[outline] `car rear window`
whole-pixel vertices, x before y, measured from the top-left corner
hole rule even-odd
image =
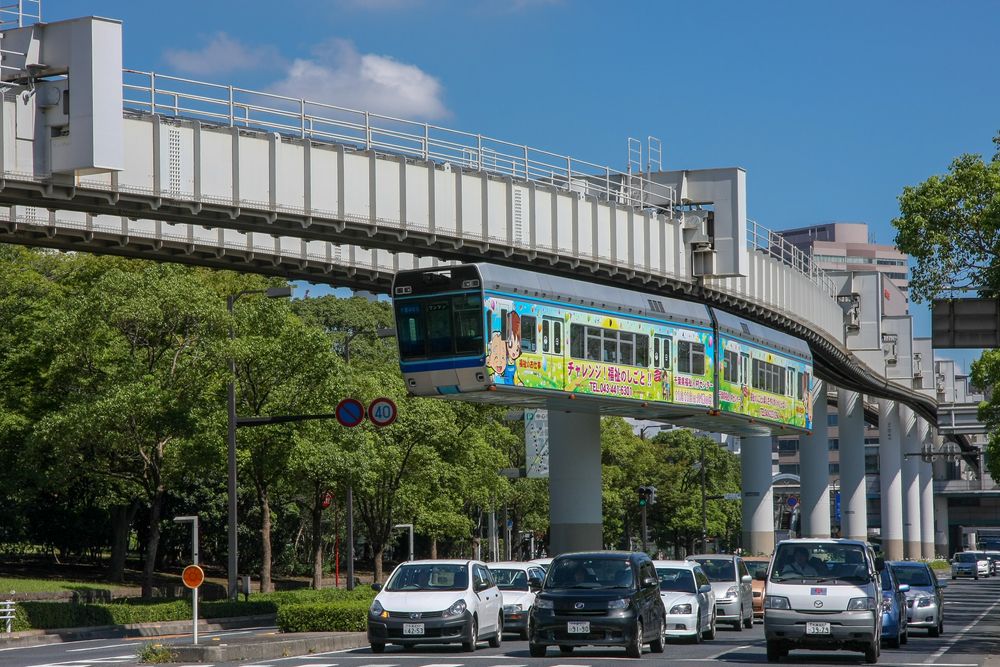
[[[729,559],[724,560],[718,559],[704,558],[706,559],[693,559],[701,565],[703,570],[711,582],[732,582],[736,580],[734,562]]]
[[[902,566],[898,567],[893,567],[892,570],[900,584],[919,587],[929,587],[933,585],[926,567]]]

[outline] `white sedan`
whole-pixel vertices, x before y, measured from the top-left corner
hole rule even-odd
[[[666,612],[666,636],[684,638],[696,643],[700,642],[704,639],[714,639],[716,635],[715,596],[711,584],[698,563],[689,561],[653,561],[659,579],[660,593]]]
[[[498,562],[489,564],[488,566],[502,594],[505,632],[517,633],[521,639],[528,639],[528,618],[535,599],[537,587],[531,586],[532,580],[542,581],[546,575],[541,566],[528,562]]]

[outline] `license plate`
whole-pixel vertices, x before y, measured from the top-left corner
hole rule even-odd
[[[425,635],[424,623],[404,623],[403,628],[403,635]]]
[[[806,627],[806,635],[831,635],[831,624],[827,622],[807,622]]]
[[[573,634],[586,634],[590,632],[590,621],[586,622],[568,622],[567,627],[567,632]]]

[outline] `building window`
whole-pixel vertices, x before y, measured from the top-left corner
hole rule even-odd
[[[865,470],[866,474],[879,474],[879,459],[878,454],[866,454],[865,459]]]
[[[839,438],[832,438],[828,440],[828,447],[830,451],[837,451],[840,449],[839,444]]]
[[[800,466],[797,464],[780,464],[779,467],[779,474],[788,474],[799,475]]]
[[[830,463],[829,466],[829,473],[832,474],[839,474],[840,470],[840,468],[839,463]]]
[[[795,438],[793,439],[784,439],[778,441],[778,451],[784,453],[790,453],[798,451],[799,447],[799,439]]]
[[[880,441],[878,437],[866,437],[864,440],[864,444],[867,445],[879,445]]]
[[[827,418],[827,422],[828,426],[837,426],[838,422],[838,413],[828,413]]]

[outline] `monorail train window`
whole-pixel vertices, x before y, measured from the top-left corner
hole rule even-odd
[[[678,341],[677,346],[678,366],[677,371],[681,373],[696,375],[703,375],[705,372],[705,346],[701,343],[696,343],[689,341]]]
[[[508,318],[509,312],[505,307],[500,310],[500,329],[501,337],[505,342],[508,338],[509,333],[508,324]]]
[[[522,352],[529,352],[533,353],[537,351],[537,324],[536,317],[532,316],[521,316],[521,346]]]
[[[752,384],[754,388],[776,394],[785,394],[786,384],[786,376],[783,367],[758,359],[753,359],[753,363]]]
[[[586,359],[596,361],[602,361],[602,350],[601,352],[602,339],[600,329],[596,329],[591,327],[585,327],[586,345]]]
[[[405,359],[425,356],[425,342],[424,321],[421,304],[410,302],[398,305],[396,311],[397,333],[401,358]]]
[[[585,351],[585,337],[583,325],[577,324],[571,324],[570,331],[571,338],[570,343],[571,347],[570,354],[573,358],[582,359],[586,358]]]
[[[739,384],[739,355],[735,350],[724,350],[723,371],[723,379],[727,382]]]
[[[483,330],[482,299],[477,295],[453,296],[454,333],[455,345],[455,352],[461,354],[482,353],[483,345]]]
[[[437,300],[428,302],[425,306],[425,313],[427,330],[428,352],[431,356],[446,355],[452,351],[452,328],[450,314],[451,308],[448,300]]]
[[[799,400],[803,400],[805,395],[808,391],[809,387],[809,373],[803,373],[805,372],[799,374],[799,380],[797,383],[797,397]]]
[[[562,354],[562,337],[563,323],[559,321],[553,322],[553,350],[555,354],[560,355]]]
[[[619,363],[618,342],[615,338],[607,337],[603,338],[603,362],[612,364]]]
[[[635,359],[635,365],[642,367],[648,367],[649,363],[649,336],[642,334],[636,334]]]
[[[545,353],[550,353],[552,349],[550,341],[550,328],[551,326],[549,318],[543,318],[542,327],[542,351]]]

